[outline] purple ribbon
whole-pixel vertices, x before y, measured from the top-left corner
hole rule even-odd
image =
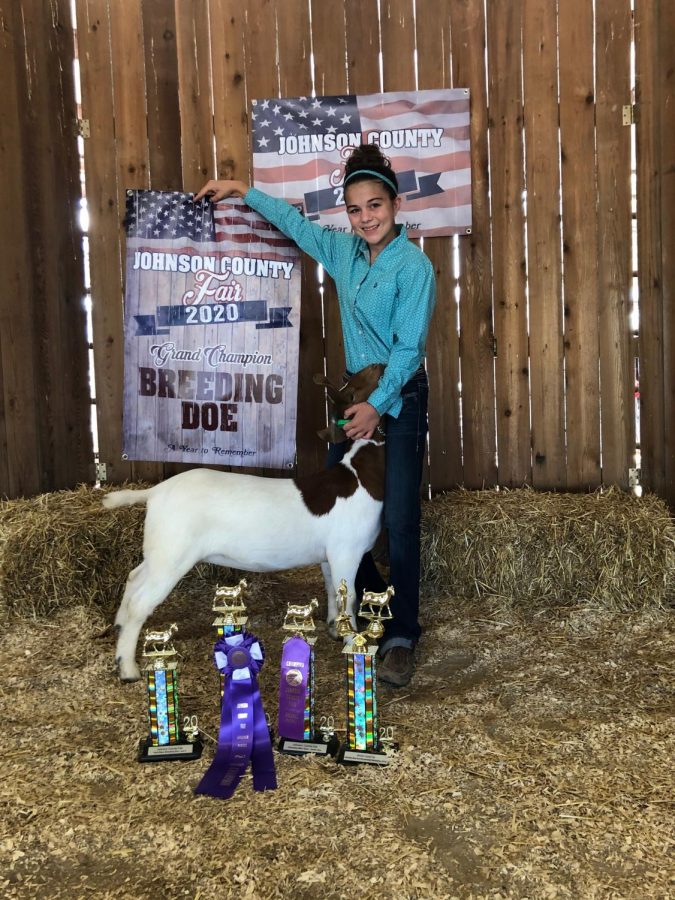
[[[304,739],[306,698],[310,668],[311,647],[306,640],[298,635],[287,640],[283,646],[280,679],[279,708],[279,732],[281,737],[300,741]]]
[[[253,786],[258,792],[277,788],[276,776],[271,741],[256,677],[264,661],[264,653],[256,637],[248,633],[239,633],[219,639],[215,645],[214,654],[216,667],[225,678],[217,750],[211,765],[195,789],[195,793],[226,799],[231,797],[251,761]]]

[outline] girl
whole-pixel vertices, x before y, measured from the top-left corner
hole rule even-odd
[[[389,162],[373,144],[356,148],[345,165],[344,199],[353,234],[330,231],[307,221],[295,208],[239,181],[208,181],[195,196],[196,201],[208,195],[213,201],[236,195],[281,230],[324,267],[335,282],[339,300],[347,370],[353,373],[372,363],[385,364],[384,374],[367,402],[357,403],[345,411],[350,421],[343,427],[349,439],[370,438],[383,417],[387,441],[384,518],[387,534],[391,583],[396,591],[391,606],[393,616],[380,643],[381,662],[378,668],[381,680],[399,687],[410,682],[414,663],[413,651],[422,631],[418,623],[420,555],[420,486],[427,431],[428,382],[423,362],[426,339],[435,302],[435,279],[432,264],[417,246],[408,241],[405,229],[394,222],[401,203],[396,176]],[[369,553],[363,558],[356,580],[357,598],[364,590],[383,591],[387,588]],[[346,449],[346,444],[329,445],[328,466],[337,463]]]

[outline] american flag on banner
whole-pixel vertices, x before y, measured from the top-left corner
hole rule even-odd
[[[242,203],[232,201],[214,204],[205,199],[195,203],[191,194],[154,191],[127,191],[125,224],[128,243],[137,248],[146,246],[154,252],[165,246],[173,253],[181,252],[174,242],[184,240],[191,242],[185,249],[194,249],[193,244],[200,244],[203,250],[210,252],[250,255],[256,254],[266,258],[297,258],[297,247],[267,221]]]
[[[294,465],[300,306],[300,254],[295,245],[240,200],[194,202],[190,194],[132,190],[127,192],[126,217],[125,356],[124,395],[124,454],[127,459],[286,468]]]
[[[470,99],[468,89],[441,89],[434,90],[364,95],[344,95],[254,100],[252,104],[252,143],[255,186],[270,194],[301,206],[309,219],[332,229],[346,231],[350,229],[341,190],[345,162],[354,147],[362,143],[376,143],[390,160],[398,178],[402,204],[397,220],[407,226],[411,235],[432,236],[467,233],[471,227]]]

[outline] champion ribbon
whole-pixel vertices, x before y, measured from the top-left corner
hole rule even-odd
[[[311,648],[307,641],[298,635],[287,640],[283,645],[280,678],[279,707],[279,733],[281,737],[300,741],[304,739],[306,699],[309,684]]]
[[[276,789],[277,783],[271,741],[256,677],[264,661],[264,653],[256,637],[249,633],[238,633],[220,639],[215,643],[214,654],[216,667],[224,677],[224,689],[217,749],[211,765],[195,789],[195,793],[226,799],[231,798],[251,761],[254,790],[261,791]]]

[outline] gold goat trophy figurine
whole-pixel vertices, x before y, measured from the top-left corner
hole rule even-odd
[[[248,585],[246,579],[241,579],[237,585],[231,586],[216,586],[212,607],[212,611],[220,614],[213,623],[218,629],[227,626],[241,628],[245,625],[248,619],[246,612],[246,606],[244,601],[248,599]]]
[[[344,652],[353,652],[360,653],[370,643],[378,641],[384,633],[383,621],[393,618],[390,607],[390,602],[395,592],[393,586],[389,586],[385,592],[379,593],[364,591],[359,610],[359,616],[364,619],[369,620],[366,629],[360,633],[354,630],[350,617],[347,612],[347,587],[344,578],[340,584],[337,594],[337,603],[338,613],[335,623],[337,634],[342,638],[352,636],[351,647],[345,647]]]
[[[314,598],[308,604],[302,605],[289,603],[284,621],[282,626],[282,630],[291,632],[298,635],[305,637],[308,643],[313,643],[311,639],[315,632],[316,628],[313,616],[314,612],[319,606],[318,600]]]
[[[169,628],[164,631],[159,631],[145,630],[142,656],[149,660],[155,660],[152,667],[157,668],[164,668],[168,659],[176,657],[177,653],[173,643],[173,636],[178,630],[177,626],[174,622]]]

